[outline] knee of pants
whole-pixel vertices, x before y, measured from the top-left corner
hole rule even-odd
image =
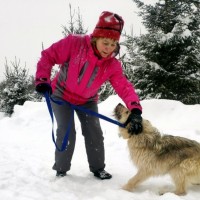
[[[62,142],[66,135],[66,134],[70,134],[68,136],[68,141],[72,142],[75,141],[76,137],[76,133],[75,128],[73,131],[73,129],[68,132],[67,128],[63,129],[64,128],[57,128],[57,135],[56,133],[57,137],[57,141],[60,142]]]

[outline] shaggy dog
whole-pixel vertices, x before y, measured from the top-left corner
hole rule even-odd
[[[162,136],[156,128],[152,126],[148,120],[143,119],[143,132],[137,135],[135,134],[129,134],[127,128],[128,130],[129,123],[126,128],[119,127],[120,134],[123,138],[128,140],[128,146],[130,153],[131,159],[135,165],[138,169],[136,175],[131,178],[123,187],[124,190],[131,191],[139,184],[149,178],[155,176],[163,175],[168,174],[170,175],[175,185],[175,189],[174,193],[178,195],[186,195],[186,189],[189,184],[200,184],[200,143],[189,139],[177,136],[167,135]],[[121,104],[118,104],[114,110],[114,115],[117,120],[122,123],[125,123],[127,119],[131,112],[125,107]],[[162,194],[169,191],[164,191],[159,193]]]

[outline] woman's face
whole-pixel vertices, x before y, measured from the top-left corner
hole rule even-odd
[[[105,58],[107,57],[116,49],[118,41],[116,40],[115,40],[108,38],[98,38],[96,41],[96,47],[102,57]]]

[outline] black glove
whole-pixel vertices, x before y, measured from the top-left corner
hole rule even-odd
[[[50,85],[51,84],[45,83],[39,83],[38,86],[37,84],[35,89],[38,93],[45,94],[47,92],[50,94],[52,94],[52,89]]]
[[[138,108],[137,110],[136,108],[132,110],[131,113],[128,118],[124,125],[127,126],[128,124],[128,132],[133,135],[133,134],[137,134],[136,135],[142,132],[142,119],[141,115],[142,113]]]

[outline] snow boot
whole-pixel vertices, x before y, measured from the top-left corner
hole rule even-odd
[[[107,179],[113,178],[112,177],[112,175],[107,172],[103,169],[99,169],[101,170],[98,170],[94,172],[94,176],[102,180]]]
[[[62,171],[57,171],[56,176],[58,177],[62,177],[66,176],[66,172]]]

